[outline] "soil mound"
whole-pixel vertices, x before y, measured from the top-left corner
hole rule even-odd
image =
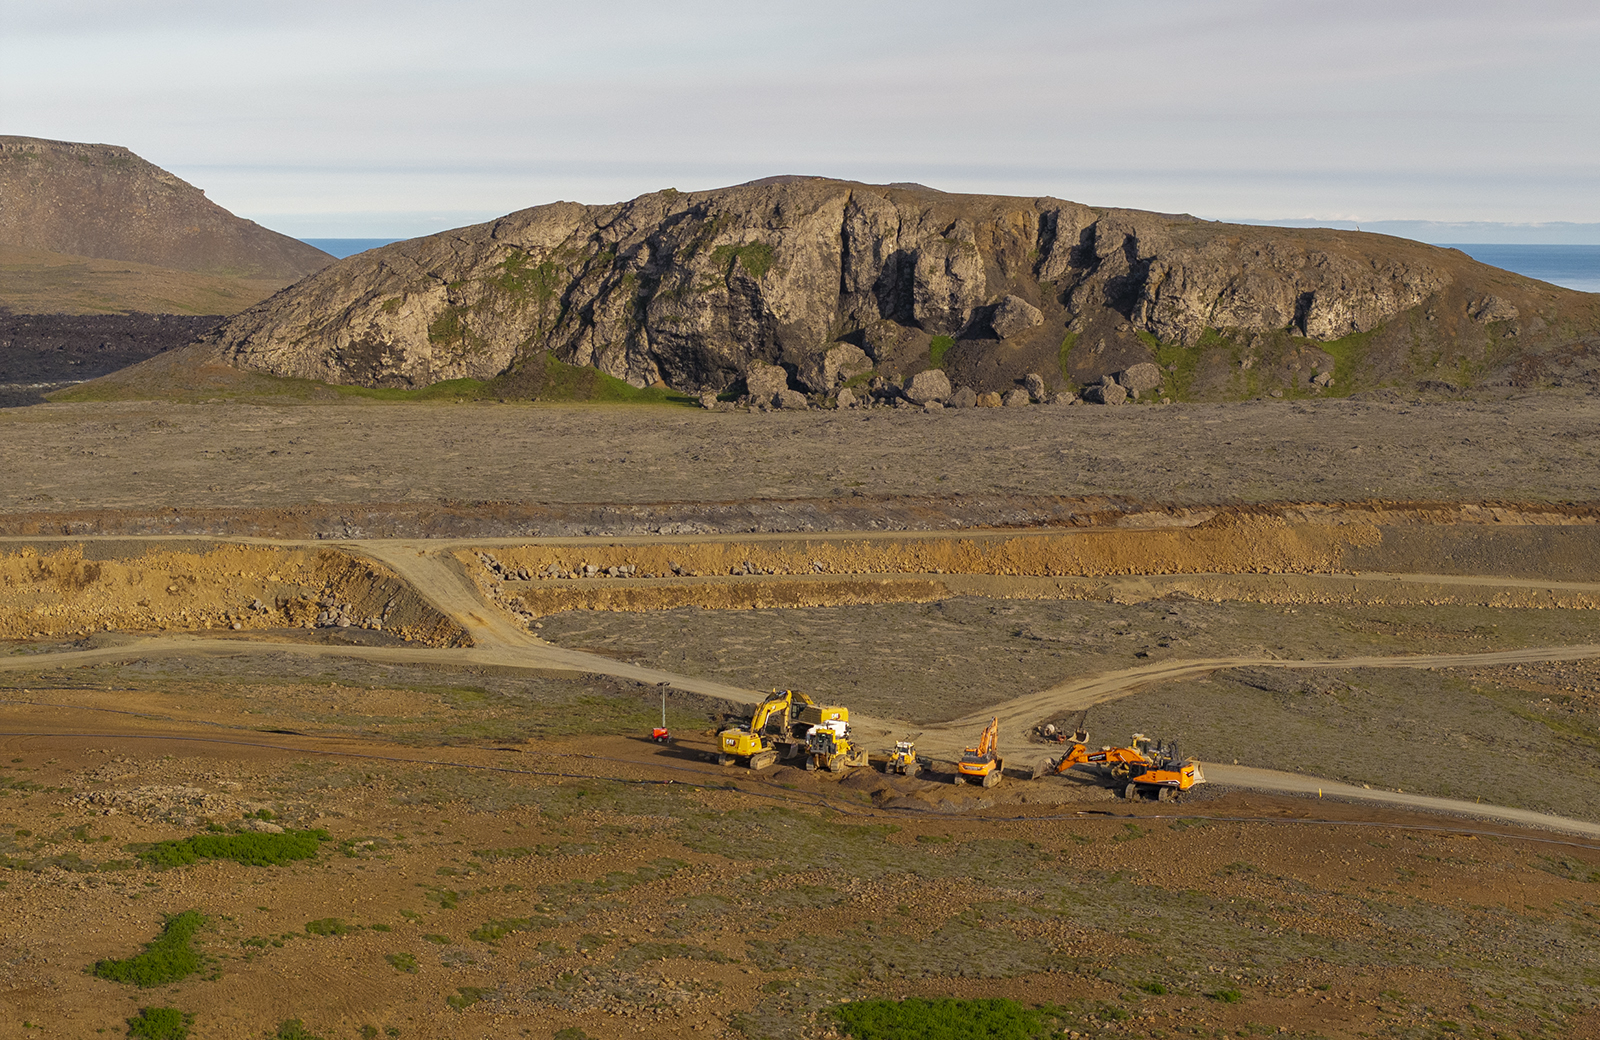
[[[100,631],[239,630],[264,631],[288,628],[356,629],[382,633],[435,646],[471,645],[462,629],[381,565],[330,549],[301,549],[142,540],[130,542],[40,542],[9,545],[0,550],[0,639],[40,639],[84,637]]]

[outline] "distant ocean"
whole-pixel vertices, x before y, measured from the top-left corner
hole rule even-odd
[[[1600,245],[1529,245],[1436,243],[1461,250],[1478,261],[1561,286],[1587,292],[1600,293]],[[337,257],[342,258],[400,240],[388,238],[312,238],[300,240]]]
[[[400,240],[391,238],[312,238],[299,240],[341,259],[342,258]]]
[[[1592,293],[1600,293],[1600,245],[1459,244],[1455,243],[1436,243],[1458,249],[1480,262],[1564,287]]]

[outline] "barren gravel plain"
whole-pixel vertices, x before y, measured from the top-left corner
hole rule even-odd
[[[1006,998],[1037,1009],[1039,1029],[1067,1038],[1282,1037],[1404,1040],[1599,1037],[1600,820],[1599,401],[1550,395],[1494,401],[1369,399],[1204,405],[744,414],[661,407],[254,402],[50,404],[0,414],[0,724],[0,1036],[147,1035],[156,1008],[191,1017],[194,1040],[433,1038],[836,1040],[847,1003]],[[704,758],[726,714],[785,684],[852,705],[875,744],[919,732],[934,753],[924,778],[716,766]],[[1177,739],[1229,781],[1201,786],[1177,804],[1128,801],[1090,776],[1008,777],[993,790],[953,786],[948,759],[995,712],[1012,762],[1058,753],[1032,726],[1082,722],[1097,745],[1140,731]],[[665,704],[674,744],[644,739]]]
[[[482,502],[601,503],[723,502],[847,496],[1116,496],[1181,503],[1365,500],[1593,500],[1600,479],[1600,399],[1549,393],[1495,402],[1409,401],[1384,391],[1372,399],[1195,405],[947,410],[933,415],[917,410],[748,414],[661,407],[406,404],[262,405],[222,399],[210,404],[143,403],[59,404],[0,410],[0,510],[58,512],[92,509],[257,508],[304,504]]]

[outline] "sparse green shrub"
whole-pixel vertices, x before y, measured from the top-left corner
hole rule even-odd
[[[446,997],[446,1003],[451,1007],[459,1011],[464,1009],[484,999],[492,991],[484,987],[458,987],[457,993]]]
[[[929,360],[932,367],[941,369],[945,355],[954,346],[955,341],[952,337],[944,335],[937,335],[932,338],[929,349]]]
[[[1058,360],[1058,365],[1062,378],[1070,383],[1070,356],[1076,344],[1079,334],[1075,332],[1069,332],[1065,336],[1059,349]]]
[[[419,967],[416,957],[410,953],[403,952],[386,955],[385,959],[396,971],[407,973],[418,973]]]
[[[97,977],[144,987],[150,987],[178,981],[200,970],[204,959],[190,944],[191,937],[205,924],[205,917],[195,909],[167,918],[159,937],[145,945],[143,952],[126,959],[104,959],[95,964],[91,972]]]
[[[844,1030],[857,1040],[1038,1040],[1056,1032],[1044,1013],[1008,999],[909,999],[904,1001],[866,1000],[839,1005],[831,1009]]]
[[[127,1019],[128,1036],[140,1040],[185,1040],[189,1035],[189,1028],[193,1021],[193,1015],[174,1008],[158,1007],[140,1008],[138,1015]]]
[[[453,941],[448,937],[441,934],[433,933],[424,934],[422,938],[426,941],[440,945],[451,945]]]
[[[289,831],[275,834],[245,833],[229,835],[203,834],[185,839],[161,842],[136,854],[147,867],[168,868],[191,864],[203,859],[223,859],[251,866],[280,865],[288,861],[315,858],[321,843],[332,839],[325,829]]]
[[[342,919],[330,917],[307,922],[304,929],[309,935],[328,936],[346,935],[360,927],[347,924]]]
[[[553,923],[548,919],[540,917],[488,920],[469,934],[469,938],[475,941],[492,943],[505,936],[514,932],[526,931]]]
[[[1243,993],[1235,988],[1228,987],[1206,994],[1211,999],[1223,1003],[1231,1004],[1243,1001]]]
[[[1557,857],[1539,856],[1539,862],[1534,865],[1540,869],[1560,877],[1570,880],[1591,883],[1600,883],[1600,871],[1575,858],[1564,856]]]
[[[276,1031],[272,1036],[272,1040],[323,1040],[323,1038],[312,1033],[306,1028],[302,1020],[298,1019],[281,1021]]]
[[[774,253],[770,245],[759,242],[739,246],[722,245],[715,248],[712,253],[712,263],[730,275],[735,262],[754,278],[759,281],[772,266],[774,259]]]
[[[1151,980],[1140,984],[1136,987],[1140,990],[1151,995],[1164,995],[1168,993],[1167,987],[1159,981],[1155,980]]]
[[[552,1036],[552,1040],[596,1040],[592,1036],[579,1027],[566,1027],[555,1032]]]

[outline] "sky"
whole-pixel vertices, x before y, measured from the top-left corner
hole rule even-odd
[[[1510,240],[1600,241],[1600,12],[1595,0],[1509,3],[1466,0],[1093,0],[809,0],[781,5],[750,0],[563,0],[272,0],[0,0],[0,133],[121,144],[193,183],[231,211],[297,237],[410,237],[559,199],[609,203],[661,188],[706,189],[780,173],[818,174],[871,182],[912,181],[951,191],[1044,196],[1228,219],[1363,223],[1394,221],[1513,225]]]

